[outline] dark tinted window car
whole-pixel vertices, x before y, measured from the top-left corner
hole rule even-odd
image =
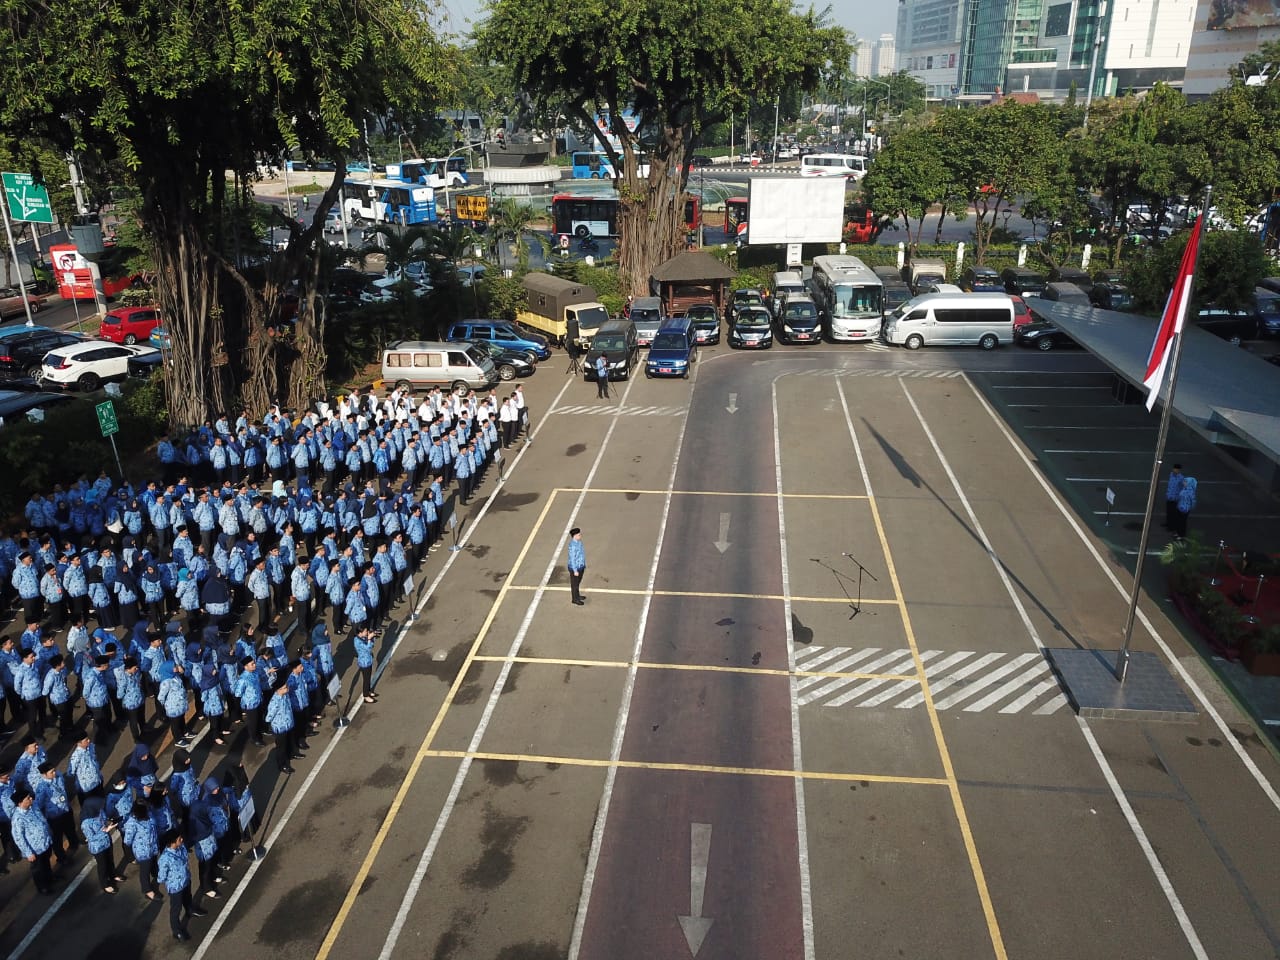
[[[26,335],[19,335],[5,339],[0,345],[0,375],[11,377],[29,376],[35,378],[39,376],[41,363],[45,355],[56,348],[79,342],[84,339],[75,334],[41,329]]]
[[[1259,331],[1259,319],[1253,311],[1240,309],[1230,309],[1211,305],[1201,309],[1197,314],[1195,322],[1201,329],[1234,343],[1249,340],[1257,339]]]
[[[1131,293],[1126,287],[1119,283],[1101,282],[1094,285],[1089,292],[1090,302],[1099,308],[1116,311],[1129,312],[1133,307],[1133,301]]]
[[[1038,295],[1046,288],[1047,280],[1045,276],[1031,269],[1014,267],[1005,269],[1001,274],[1006,292],[1023,296],[1033,296]]]
[[[1067,282],[1075,285],[1087,294],[1095,282],[1087,272],[1078,268],[1062,267],[1051,270],[1048,278],[1050,282]]]
[[[975,266],[965,270],[961,276],[959,286],[967,292],[1005,292],[1004,284],[998,272],[994,268],[982,266]]]

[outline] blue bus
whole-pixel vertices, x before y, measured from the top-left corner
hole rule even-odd
[[[469,183],[466,158],[461,155],[447,158],[413,159],[403,161],[398,164],[387,164],[386,169],[387,179],[401,182],[425,184],[435,189],[464,187]]]
[[[409,225],[437,222],[437,215],[433,187],[383,179],[366,179],[348,178],[343,183],[342,209],[350,221],[363,220],[378,223],[397,223]]]
[[[606,155],[600,152],[573,152],[571,156],[572,177],[576,179],[613,179],[615,175],[614,170]]]

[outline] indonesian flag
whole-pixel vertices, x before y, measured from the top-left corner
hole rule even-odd
[[[1203,213],[1197,219],[1188,241],[1151,350],[1143,382],[1149,391],[1146,405],[1148,412],[1152,410],[1163,383],[1170,356],[1174,337],[1182,332],[1192,290],[1203,223]]]

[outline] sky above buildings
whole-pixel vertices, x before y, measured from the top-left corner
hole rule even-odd
[[[884,33],[892,33],[896,30],[897,0],[829,0],[833,20],[854,32],[856,36],[874,41]],[[442,9],[447,11],[452,30],[460,34],[469,33],[472,23],[480,18],[481,0],[442,0]],[[827,4],[816,0],[813,5],[820,10]],[[799,6],[803,9],[807,4],[802,2]]]

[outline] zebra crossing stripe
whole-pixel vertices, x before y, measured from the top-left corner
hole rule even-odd
[[[622,408],[610,405],[590,404],[588,405],[566,405],[557,407],[549,412],[550,415],[593,415],[616,416],[682,416],[688,409],[684,406],[646,406]]]
[[[1038,652],[1017,654],[991,652],[926,650],[919,655],[938,711],[957,709],[967,713],[992,712],[1008,715],[1029,711],[1034,715],[1047,716],[1069,705],[1048,661]],[[796,651],[796,670],[823,675],[793,678],[799,705],[839,707],[910,709],[924,704],[924,696],[909,649],[826,647],[808,646]],[[827,674],[852,673],[899,674],[901,678],[831,676]]]

